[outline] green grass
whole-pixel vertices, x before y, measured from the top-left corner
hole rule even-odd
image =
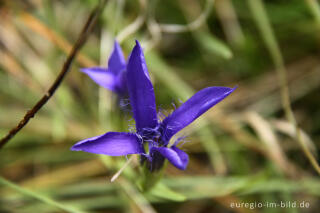
[[[232,202],[310,202],[309,209],[271,208],[254,209],[258,212],[313,212],[320,208],[319,203],[320,180],[315,170],[320,136],[319,67],[318,55],[319,47],[319,2],[313,0],[275,1],[251,0],[246,1],[224,0],[208,1],[156,1],[151,4],[147,1],[109,0],[98,24],[55,95],[14,139],[0,151],[0,212],[184,212],[192,209],[196,212],[238,212],[251,210],[230,208]],[[130,115],[119,110],[114,95],[94,84],[89,78],[78,71],[80,67],[98,65],[105,66],[112,46],[113,38],[120,35],[122,39],[121,44],[127,57],[137,38],[144,45],[148,69],[155,87],[157,105],[167,113],[174,109],[172,103],[179,105],[200,89],[210,86],[238,86],[237,90],[223,102],[212,109],[183,132],[189,136],[183,148],[190,156],[190,163],[186,171],[180,171],[168,164],[159,185],[149,192],[141,192],[137,183],[141,174],[138,161],[135,157],[116,181],[110,182],[111,177],[124,165],[126,158],[101,156],[80,152],[72,152],[68,150],[76,141],[110,131],[127,131],[132,121]],[[96,1],[12,1],[6,0],[0,3],[0,74],[0,136],[4,136],[41,97],[53,82],[66,58],[68,48],[73,44]],[[292,133],[292,115],[299,126],[308,136],[312,144],[303,143]],[[185,26],[202,16],[206,18],[197,25]],[[252,120],[249,113],[256,113],[260,119]],[[315,159],[307,158],[309,148]],[[128,30],[137,17],[141,18]],[[288,83],[288,88],[283,87],[286,79]],[[287,122],[279,126],[279,121]]]

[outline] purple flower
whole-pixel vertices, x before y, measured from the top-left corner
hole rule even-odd
[[[121,96],[125,95],[127,92],[126,80],[125,76],[126,66],[126,62],[120,46],[115,40],[114,47],[114,48],[108,61],[108,68],[95,67],[87,68],[82,68],[81,71],[87,74],[94,82],[103,87],[116,93]]]
[[[133,111],[133,115],[136,122],[136,133],[112,132],[108,132],[102,135],[80,141],[71,148],[74,151],[82,151],[99,154],[103,154],[113,156],[119,156],[131,154],[141,154],[141,163],[147,163],[147,167],[152,171],[156,171],[162,167],[165,160],[166,159],[176,167],[182,170],[186,169],[189,159],[188,155],[183,151],[177,147],[178,140],[171,146],[169,146],[170,139],[177,133],[192,122],[209,109],[233,92],[236,88],[218,87],[209,87],[201,90],[194,95],[168,116],[161,121],[158,119],[155,100],[154,89],[150,79],[142,49],[138,41],[137,41],[128,61],[126,77],[131,106]]]

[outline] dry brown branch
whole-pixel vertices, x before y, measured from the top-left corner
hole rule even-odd
[[[59,87],[65,76],[68,72],[73,61],[79,51],[86,41],[95,24],[96,24],[97,18],[101,13],[106,2],[106,0],[104,0],[95,8],[93,10],[88,18],[86,23],[83,28],[80,34],[78,39],[74,45],[65,62],[58,76],[52,85],[39,101],[35,105],[32,109],[28,111],[23,118],[18,124],[18,125],[9,131],[9,133],[0,140],[0,149],[6,144],[28,123],[30,119],[34,117],[37,112],[43,107],[52,96],[57,89]]]

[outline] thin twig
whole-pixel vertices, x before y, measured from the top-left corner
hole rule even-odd
[[[52,96],[57,89],[59,87],[65,76],[68,72],[71,65],[77,54],[86,41],[94,26],[96,24],[97,18],[102,11],[105,4],[107,0],[103,0],[91,13],[87,20],[87,21],[82,30],[78,39],[74,45],[65,62],[58,76],[52,85],[49,89],[43,96],[35,105],[32,109],[28,110],[23,119],[19,122],[17,126],[10,130],[0,141],[0,149],[6,144],[28,123],[30,119],[34,117],[37,112],[43,107]]]

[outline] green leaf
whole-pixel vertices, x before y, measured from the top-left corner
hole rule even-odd
[[[233,57],[233,54],[229,47],[222,41],[216,37],[208,33],[204,32],[197,32],[196,35],[197,40],[204,49],[210,53],[220,56],[226,59],[229,59]]]
[[[161,183],[156,184],[149,193],[150,195],[164,199],[181,202],[186,200],[186,197],[183,195],[172,190],[164,184],[160,182]]]

